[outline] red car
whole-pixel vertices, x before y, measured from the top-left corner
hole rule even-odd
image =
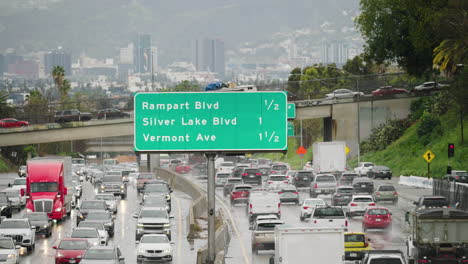
[[[247,203],[252,187],[251,185],[241,184],[237,185],[235,185],[232,190],[230,196],[231,205],[235,205],[237,203]]]
[[[185,174],[190,172],[191,170],[191,166],[186,163],[179,163],[181,164],[177,165],[175,169],[176,173]]]
[[[368,228],[369,229],[386,229],[391,230],[392,226],[392,219],[391,215],[392,215],[387,208],[383,207],[369,207],[365,212],[362,224],[363,231],[366,232]]]
[[[82,257],[85,252],[91,245],[87,239],[81,238],[63,238],[58,245],[53,247],[56,251],[55,258],[55,264],[68,263],[80,263]]]
[[[7,118],[3,119],[0,119],[0,127],[5,128],[11,128],[18,127],[29,126],[29,123],[26,121],[20,121],[16,119],[12,118]]]
[[[399,88],[395,88],[391,86],[383,86],[374,91],[372,91],[372,95],[375,96],[386,96],[400,94],[409,94],[409,92],[405,89]]]

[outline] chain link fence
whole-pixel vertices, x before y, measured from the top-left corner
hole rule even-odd
[[[461,210],[468,211],[468,184],[463,184],[452,182],[446,180],[440,179],[433,179],[433,195],[438,195],[443,196],[447,198],[451,206],[456,207]]]

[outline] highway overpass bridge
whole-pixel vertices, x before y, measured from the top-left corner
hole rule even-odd
[[[324,141],[337,140],[345,141],[351,150],[351,155],[355,155],[358,145],[357,141],[358,114],[360,129],[360,141],[366,139],[371,134],[371,129],[391,118],[403,119],[409,115],[411,102],[419,97],[404,96],[391,98],[381,98],[377,100],[371,96],[335,100],[314,100],[296,101],[296,120],[317,119],[324,119]],[[40,125],[34,125],[27,127],[0,130],[0,147],[7,146],[34,144],[79,140],[88,140],[87,147],[88,152],[127,152],[133,150],[133,117],[113,120],[94,120],[86,122],[77,122],[61,124],[52,123]],[[105,138],[119,137],[114,139]]]

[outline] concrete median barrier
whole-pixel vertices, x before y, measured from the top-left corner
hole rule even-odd
[[[413,187],[416,187],[428,189],[432,189],[433,187],[433,180],[434,179],[430,178],[415,176],[400,176],[399,180],[399,184]]]
[[[224,264],[224,258],[226,253],[227,255],[228,246],[230,242],[231,237],[230,235],[229,226],[224,213],[223,209],[219,209],[217,218],[221,221],[221,225],[217,228],[215,236],[216,254],[215,264]],[[206,261],[208,249],[206,244],[204,247],[198,250],[197,255],[197,264],[204,264]]]

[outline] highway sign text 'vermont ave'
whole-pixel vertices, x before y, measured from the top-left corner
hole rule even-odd
[[[287,151],[287,98],[285,92],[251,92],[247,93],[235,92],[197,92],[193,93],[135,93],[134,104],[135,113],[134,124],[134,146],[136,151],[159,152],[163,153],[174,152],[211,152],[274,151]]]

